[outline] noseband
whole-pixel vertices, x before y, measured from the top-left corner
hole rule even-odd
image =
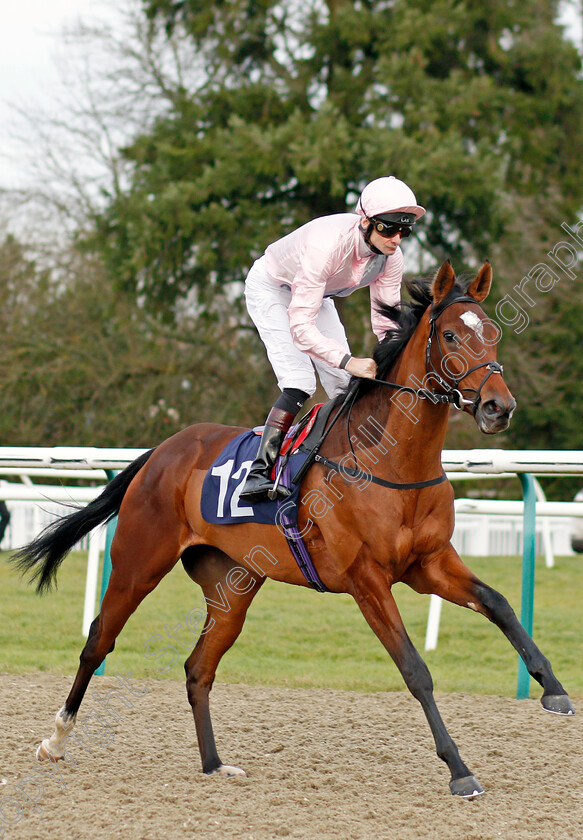
[[[476,300],[470,296],[461,295],[434,310],[430,313],[430,331],[426,346],[425,359],[426,374],[440,387],[444,389],[445,393],[440,392],[426,388],[414,388],[378,379],[373,380],[381,384],[414,394],[423,399],[428,399],[435,403],[448,403],[460,410],[467,406],[471,406],[474,414],[481,402],[481,391],[488,379],[495,373],[503,374],[503,366],[496,361],[483,362],[472,367],[458,377],[452,377],[453,387],[445,381],[432,364],[431,357],[432,342],[435,338],[442,361],[447,357],[441,345],[436,325],[439,318],[448,307],[457,303],[467,302],[477,304]],[[485,375],[477,389],[459,388],[460,383],[469,375],[480,368],[488,368]],[[465,398],[462,392],[467,390],[475,391],[475,396],[473,400]]]

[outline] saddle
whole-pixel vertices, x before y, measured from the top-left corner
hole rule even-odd
[[[301,449],[308,452],[316,445],[324,433],[327,423],[334,408],[339,404],[339,399],[335,398],[326,403],[317,404],[292,427],[286,436],[281,448],[280,455],[294,454]]]

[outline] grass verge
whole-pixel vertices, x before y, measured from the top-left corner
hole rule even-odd
[[[218,681],[298,687],[326,687],[364,691],[403,690],[402,678],[349,596],[319,594],[301,587],[284,586],[268,580],[252,604],[241,637],[220,663]],[[86,562],[85,553],[72,553],[60,570],[58,590],[40,598],[6,562],[8,554],[0,554],[0,671],[15,673],[42,671],[65,674],[75,673],[83,643],[81,628]],[[424,654],[423,649],[429,600],[398,584],[393,590],[410,636],[430,668],[437,692],[462,692],[513,696],[516,690],[517,656],[500,631],[479,615],[446,603],[443,607],[438,649]],[[200,589],[188,579],[179,563],[130,619],[107,661],[106,674],[131,672],[135,678],[145,677],[182,679],[182,664],[195,642],[184,621],[189,611],[203,604]],[[546,569],[541,557],[537,559],[534,623],[534,639],[553,665],[556,674],[570,693],[583,695],[583,675],[580,668],[579,653],[583,629],[583,561],[578,557],[557,558],[554,569]],[[521,559],[505,558],[472,558],[467,562],[480,577],[506,595],[518,613],[520,609]],[[531,685],[531,696],[539,696],[538,686]],[[149,659],[143,651],[150,641]],[[150,658],[164,649],[159,659]]]

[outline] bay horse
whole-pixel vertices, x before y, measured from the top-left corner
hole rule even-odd
[[[448,260],[430,283],[410,283],[412,302],[385,311],[397,324],[377,347],[378,380],[351,382],[354,397],[350,412],[339,417],[322,445],[320,458],[307,472],[301,486],[298,525],[320,578],[329,592],[350,594],[399,669],[410,692],[420,702],[434,737],[437,755],[449,766],[451,794],[472,799],[484,790],[461,757],[437,709],[430,672],[410,640],[390,589],[401,580],[420,593],[431,593],[482,614],[502,630],[542,688],[542,708],[561,715],[574,714],[574,707],[548,662],[521,625],[506,599],[475,576],[464,564],[450,542],[454,526],[454,492],[442,469],[441,457],[451,403],[470,414],[485,435],[506,430],[516,405],[496,358],[496,328],[479,306],[491,290],[491,264],[485,263],[471,283],[461,284]],[[290,584],[308,585],[291,553],[282,530],[271,523],[210,524],[201,516],[201,493],[205,474],[227,443],[245,430],[205,423],[183,429],[127,466],[90,505],[56,521],[14,557],[21,569],[37,579],[39,592],[49,588],[66,553],[92,528],[118,514],[118,522],[111,548],[112,571],[100,612],[92,624],[71,691],[56,717],[54,733],[37,748],[38,759],[60,760],[91,677],[113,647],[128,618],[180,558],[188,575],[201,586],[207,603],[206,625],[185,665],[187,694],[193,713],[204,774],[245,775],[243,770],[222,762],[216,748],[209,707],[209,696],[218,663],[240,634],[249,605],[267,577]],[[309,502],[324,494],[329,502],[317,516]],[[225,610],[217,593],[229,589],[230,609]],[[342,461],[354,466],[335,470]],[[370,470],[374,480],[360,480]]]

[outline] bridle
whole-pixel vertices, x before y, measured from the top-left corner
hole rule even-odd
[[[425,388],[415,388],[381,379],[366,380],[356,379],[345,396],[334,417],[310,452],[309,456],[293,478],[293,483],[300,483],[312,463],[316,461],[330,468],[350,476],[357,477],[364,474],[373,482],[382,486],[395,489],[420,489],[440,484],[447,480],[445,472],[435,478],[424,481],[406,483],[388,481],[377,477],[368,472],[344,466],[319,454],[319,450],[325,439],[340,416],[346,411],[347,415],[347,431],[349,447],[355,462],[358,466],[358,459],[354,450],[350,433],[351,414],[361,383],[366,381],[416,395],[420,398],[430,400],[435,404],[451,404],[460,410],[467,406],[471,406],[474,414],[480,404],[482,388],[493,373],[503,374],[503,366],[495,361],[483,362],[474,366],[458,377],[452,377],[454,387],[447,383],[434,368],[431,359],[432,342],[436,340],[442,361],[447,357],[441,346],[436,325],[438,319],[448,307],[456,303],[467,302],[478,304],[475,299],[466,295],[461,295],[435,308],[432,306],[430,317],[430,330],[426,346],[425,359],[426,374],[434,378],[445,393]],[[482,368],[488,369],[482,381],[477,389],[460,388],[460,383],[471,373]],[[462,391],[474,390],[476,395],[474,400],[464,398]]]
[[[446,392],[444,393],[426,388],[415,388],[379,379],[372,380],[376,383],[414,394],[422,399],[428,399],[437,404],[449,403],[459,410],[471,405],[473,414],[479,406],[481,399],[481,391],[488,379],[495,373],[503,374],[503,366],[496,361],[486,361],[475,365],[458,377],[451,376],[453,386],[446,382],[434,366],[431,359],[431,352],[434,339],[439,350],[442,362],[446,358],[437,331],[437,321],[446,309],[453,304],[464,302],[477,303],[475,299],[466,295],[461,295],[432,310],[430,314],[430,329],[425,352],[425,368],[427,376]],[[487,372],[477,389],[460,388],[460,383],[472,373],[482,368],[487,368]],[[465,398],[462,392],[470,390],[475,391],[475,396],[474,400]]]

